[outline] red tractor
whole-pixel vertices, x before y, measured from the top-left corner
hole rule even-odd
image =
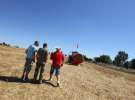
[[[84,59],[83,55],[76,51],[72,52],[72,55],[69,56],[69,62],[74,65],[78,65],[81,64],[84,60]]]

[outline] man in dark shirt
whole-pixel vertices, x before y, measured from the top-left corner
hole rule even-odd
[[[37,53],[37,61],[34,75],[34,82],[38,81],[37,80],[38,75],[39,73],[39,80],[38,80],[40,85],[41,83],[42,85],[42,82],[44,70],[45,65],[47,61],[48,56],[47,43],[45,43],[44,45],[43,43],[43,48],[40,48]]]

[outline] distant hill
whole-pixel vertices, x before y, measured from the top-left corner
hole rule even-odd
[[[21,48],[19,46],[15,45],[14,46],[10,44],[3,42],[1,43],[0,44],[2,46],[12,47]]]

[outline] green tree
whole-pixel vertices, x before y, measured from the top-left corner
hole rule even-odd
[[[130,61],[126,61],[123,66],[125,68],[129,69],[130,67]]]
[[[106,55],[102,55],[99,57],[95,57],[95,61],[98,62],[109,64],[113,63],[112,62],[111,58],[109,57],[111,56]]]
[[[123,66],[126,61],[128,58],[128,54],[127,53],[123,51],[119,51],[113,62],[115,65],[119,66]]]
[[[132,59],[131,62],[131,68],[134,69],[135,69],[135,59]]]
[[[84,60],[87,61],[93,61],[93,60],[85,55],[84,56]]]
[[[96,62],[101,62],[99,57],[95,57],[94,60]]]

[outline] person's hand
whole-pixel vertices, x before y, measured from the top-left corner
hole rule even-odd
[[[63,63],[60,65],[63,66]]]
[[[32,62],[35,63],[35,59],[32,59]]]
[[[25,51],[26,55],[28,51],[28,50],[27,48]]]

